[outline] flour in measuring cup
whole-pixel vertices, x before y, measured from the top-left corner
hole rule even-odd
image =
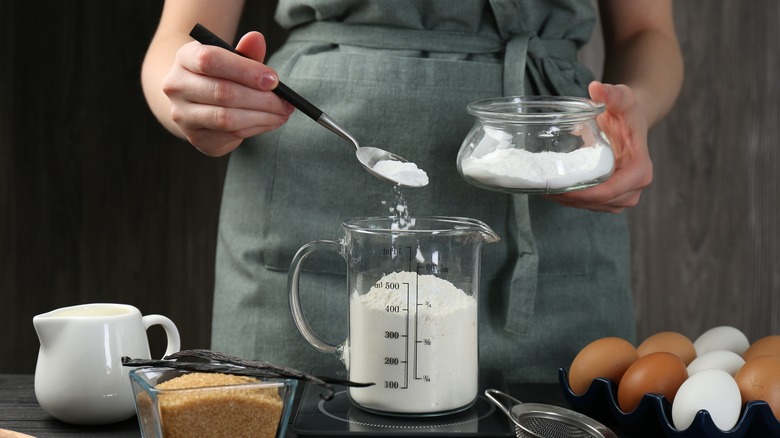
[[[350,324],[348,369],[350,380],[361,382],[375,382],[374,386],[363,388],[350,388],[350,397],[358,404],[369,409],[402,413],[427,413],[454,410],[471,403],[477,395],[478,364],[477,341],[477,303],[473,296],[468,295],[448,281],[432,275],[418,275],[414,272],[395,272],[384,276],[364,295],[353,290],[350,300]]]
[[[498,149],[477,158],[471,157],[464,159],[461,164],[461,169],[464,175],[486,184],[515,189],[561,189],[596,180],[611,173],[614,161],[612,150],[607,145],[581,148],[568,153],[552,152],[531,152],[521,149],[512,148]]]
[[[422,187],[428,184],[429,180],[426,172],[418,167],[415,163],[392,160],[380,160],[371,167],[373,171],[399,184],[410,187]]]

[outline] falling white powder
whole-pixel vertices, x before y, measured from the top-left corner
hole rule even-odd
[[[404,230],[413,229],[416,224],[416,219],[410,216],[406,200],[404,197],[400,187],[396,185],[394,188],[395,199],[393,204],[388,208],[388,201],[380,201],[383,206],[387,207],[389,212],[391,221],[390,225],[390,229],[395,230]]]
[[[399,184],[410,187],[422,187],[428,184],[429,180],[426,172],[418,167],[415,163],[390,160],[380,160],[371,167],[373,171]]]
[[[477,355],[477,304],[473,296],[468,295],[448,281],[432,275],[418,275],[414,272],[396,272],[383,276],[365,295],[353,290],[350,302],[349,371],[350,381],[375,382],[374,386],[363,388],[350,388],[350,395],[354,401],[366,408],[401,413],[423,413],[453,410],[471,403],[477,395],[478,362]]]
[[[568,153],[552,152],[530,152],[522,149],[512,148],[497,149],[478,158],[470,157],[462,161],[461,168],[464,175],[482,183],[514,189],[562,189],[602,179],[612,172],[614,161],[612,150],[607,145],[581,148]]]

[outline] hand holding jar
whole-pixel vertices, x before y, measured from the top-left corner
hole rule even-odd
[[[593,101],[607,105],[605,111],[597,117],[599,125],[609,139],[615,156],[615,168],[609,179],[598,185],[587,189],[560,194],[548,195],[548,198],[566,206],[616,213],[638,204],[642,191],[651,183],[653,176],[653,167],[647,144],[648,124],[632,89],[624,85],[610,85],[593,81],[588,88]]]

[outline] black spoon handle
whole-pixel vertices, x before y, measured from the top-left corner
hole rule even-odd
[[[319,122],[320,117],[323,115],[323,111],[301,96],[296,92],[280,81],[279,80],[277,87],[272,90],[277,95],[291,104],[315,121]],[[190,33],[191,37],[202,44],[220,47],[242,56],[245,56],[205,27],[198,23],[193,28]]]

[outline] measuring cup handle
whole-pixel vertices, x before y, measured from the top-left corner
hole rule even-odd
[[[312,252],[319,250],[325,250],[335,252],[343,255],[343,243],[330,240],[316,240],[308,243],[300,248],[294,257],[291,263],[288,275],[288,280],[289,302],[292,316],[297,328],[306,341],[310,343],[314,348],[322,352],[340,354],[341,349],[337,346],[328,343],[315,334],[305,317],[301,308],[299,288],[300,275],[303,262]]]

